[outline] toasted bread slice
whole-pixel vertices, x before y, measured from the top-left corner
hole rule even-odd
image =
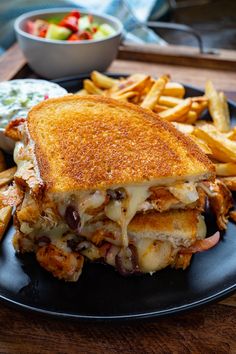
[[[161,120],[158,115],[134,105],[103,97],[70,95],[60,98],[47,100],[35,106],[28,114],[27,126],[30,140],[34,143],[36,160],[41,178],[46,184],[49,192],[63,192],[85,190],[94,190],[123,185],[149,183],[156,184],[172,184],[178,181],[194,181],[208,179],[214,176],[214,168],[212,164],[196,145],[190,139],[179,132],[170,124]]]
[[[174,210],[160,213],[156,211],[145,214],[136,214],[128,226],[128,231],[129,239],[135,241],[136,244],[138,240],[147,238],[148,239],[163,241],[168,241],[175,247],[182,246],[187,247],[194,243],[197,238],[204,238],[206,235],[206,226],[203,218],[197,210],[192,210]],[[117,245],[122,245],[121,238],[121,232],[118,224],[108,219],[97,221],[86,225],[81,231],[81,235],[82,235],[93,241],[97,238],[98,234],[107,240]]]

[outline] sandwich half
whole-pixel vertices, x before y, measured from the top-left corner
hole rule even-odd
[[[213,181],[215,177],[214,167],[210,161],[191,140],[178,131],[169,123],[161,120],[153,113],[134,105],[98,96],[83,96],[69,95],[61,98],[47,100],[32,108],[28,115],[27,119],[11,122],[6,131],[7,135],[17,140],[14,155],[17,168],[14,187],[16,210],[14,223],[16,228],[13,244],[17,252],[35,252],[38,262],[55,276],[68,281],[76,281],[80,275],[85,259],[97,260],[113,265],[121,274],[151,273],[168,266],[185,269],[189,264],[193,252],[203,244],[206,233],[206,228],[203,215],[208,181]],[[212,240],[211,245],[217,242],[217,236]]]

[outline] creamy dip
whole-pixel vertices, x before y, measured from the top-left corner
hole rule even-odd
[[[45,80],[27,79],[20,79],[18,80],[14,80],[2,82],[0,84],[0,128],[5,128],[9,121],[17,117],[26,117],[28,112],[30,108],[42,101],[48,98],[63,96],[67,94],[66,90],[57,84]]]

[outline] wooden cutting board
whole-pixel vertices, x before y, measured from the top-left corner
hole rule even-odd
[[[173,46],[164,47],[151,45],[139,46],[130,45],[121,47],[118,54],[119,59],[113,62],[108,71],[122,73],[145,72],[157,76],[164,73],[170,74],[173,80],[197,86],[203,88],[206,80],[209,78],[214,81],[215,86],[219,89],[226,91],[233,91],[236,81],[236,51],[220,51],[217,57],[209,55],[201,55],[194,49],[183,47]],[[5,54],[0,57],[0,81],[9,80],[16,76],[17,78],[21,77],[32,76],[32,73],[26,65],[26,60],[16,43]],[[181,60],[184,56],[185,60]],[[227,65],[227,71],[225,68]]]

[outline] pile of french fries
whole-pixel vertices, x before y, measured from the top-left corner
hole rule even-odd
[[[208,156],[213,162],[215,166],[217,175],[227,186],[232,191],[236,191],[236,127],[231,128],[229,109],[226,97],[223,92],[217,92],[211,81],[207,81],[204,95],[196,97],[189,97],[185,98],[185,87],[179,83],[171,81],[169,75],[164,75],[156,79],[148,75],[142,74],[133,74],[126,78],[115,79],[107,76],[96,71],[93,71],[90,79],[84,80],[83,87],[77,94],[84,95],[92,94],[106,96],[123,101],[129,102],[151,110],[164,120],[171,122],[179,130],[190,137]],[[201,115],[208,109],[211,120],[202,120]]]
[[[114,79],[104,75],[94,70],[91,75],[91,79],[84,80],[84,88],[77,93],[83,95],[91,94],[108,96],[116,99],[133,103],[139,105],[144,108],[149,109],[159,114],[161,118],[170,122],[179,122],[187,124],[193,124],[198,120],[201,114],[208,106],[208,98],[205,96],[186,98],[184,98],[185,93],[185,89],[183,85],[170,81],[170,77],[168,75],[164,75],[156,80],[150,76],[143,74],[134,74],[126,78]]]
[[[9,185],[13,180],[15,172],[16,172],[16,167],[11,167],[13,168],[6,169],[6,164],[3,152],[0,149],[0,241],[1,241],[6,230],[11,219],[12,213],[12,207],[8,205],[4,204],[4,200],[3,196]]]

